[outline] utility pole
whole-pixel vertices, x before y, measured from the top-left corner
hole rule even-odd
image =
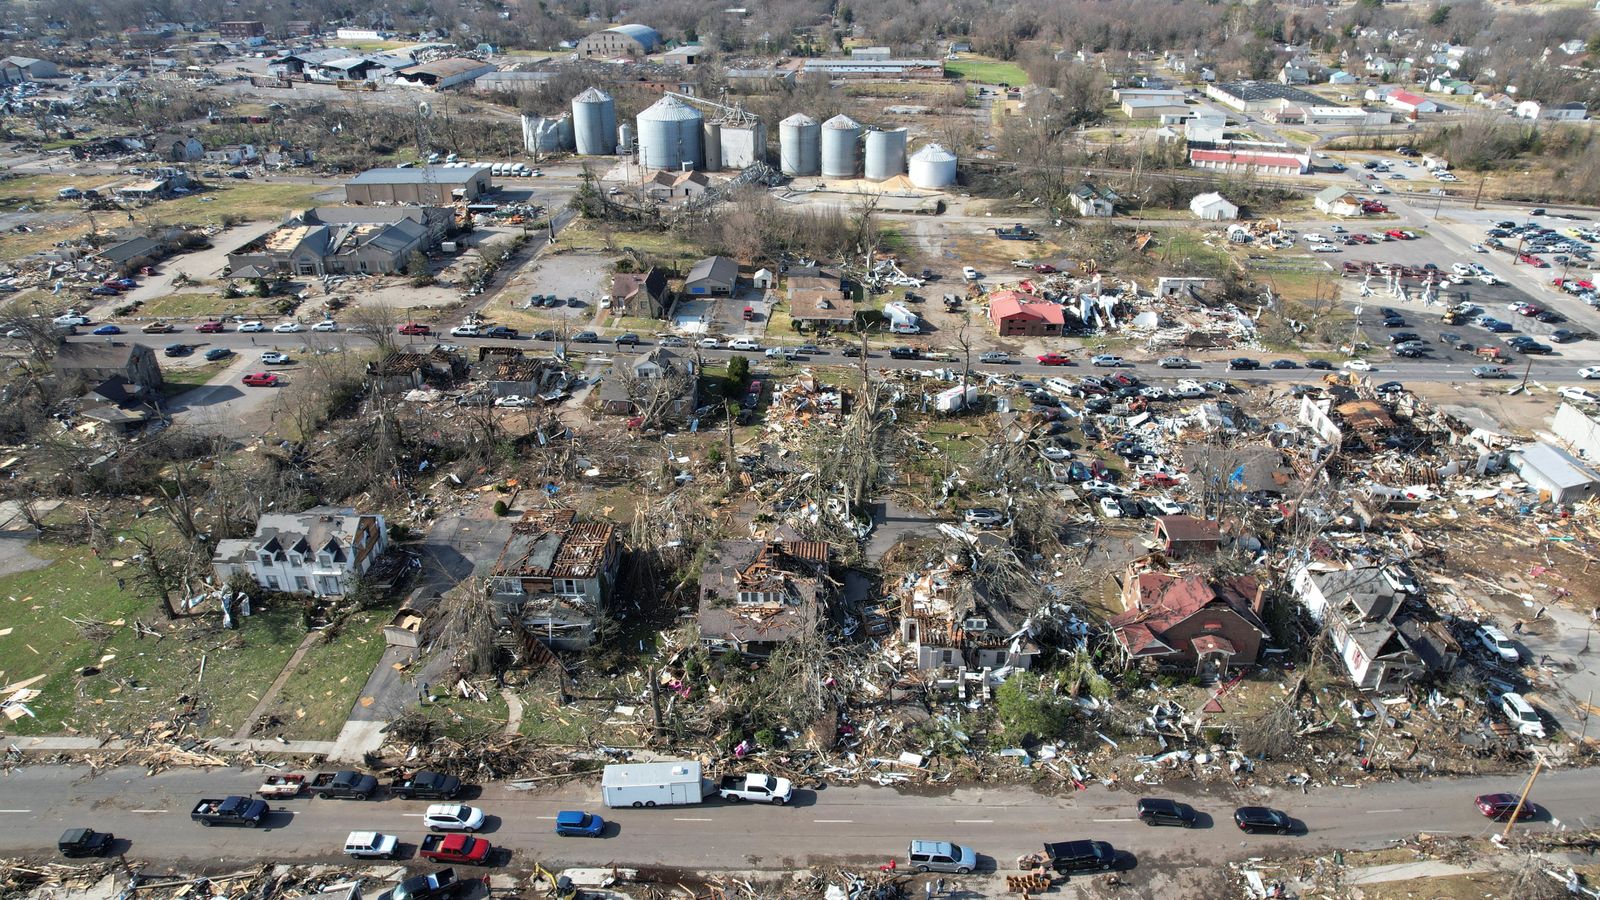
[[[1485,173],[1480,178],[1480,183],[1476,192],[1473,204],[1473,210],[1480,209],[1480,201],[1486,185],[1487,174]]]
[[[1509,836],[1512,827],[1519,819],[1533,785],[1542,768],[1544,761],[1543,755],[1538,755],[1536,759],[1536,764],[1524,787],[1501,835],[1502,840]]]
[[[1593,696],[1593,689],[1588,692],[1583,713],[1583,726],[1580,733],[1579,748],[1581,749],[1585,742],[1588,724],[1593,710],[1592,704]]]

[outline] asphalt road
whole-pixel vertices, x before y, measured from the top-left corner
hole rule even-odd
[[[1165,382],[1183,378],[1285,384],[1315,382],[1324,373],[1309,369],[1230,371],[1225,360],[1197,360],[1188,370],[1161,369],[1152,361],[1134,361],[1119,370],[1089,366],[1090,350],[1070,351],[1073,363],[1065,366],[1042,366],[1031,358],[1003,364],[979,364],[974,357],[973,369],[978,372],[1029,376],[1099,374],[1115,371],[1131,372],[1146,381]],[[250,359],[259,359],[260,351],[267,346],[299,356],[331,344],[354,345],[368,342],[364,336],[349,333],[249,334],[228,333],[197,335],[188,328],[171,335],[124,334],[114,339],[147,344],[159,351],[168,344],[181,342],[195,345],[199,354],[214,346],[229,347]],[[1405,360],[1382,358],[1384,334],[1381,327],[1368,327],[1368,334],[1375,346],[1372,374],[1386,380],[1453,383],[1471,379],[1470,369],[1478,363],[1465,352],[1452,352],[1435,342],[1429,359]],[[1568,344],[1550,356],[1532,358],[1531,377],[1548,383],[1582,383],[1576,369],[1590,361],[1568,358]],[[418,349],[440,342],[454,344],[469,352],[479,346],[502,346],[544,351],[555,350],[556,343],[526,340],[488,340],[440,335],[412,342]],[[872,350],[868,358],[872,369],[947,369],[959,367],[959,362],[891,358],[886,350]],[[860,362],[835,350],[798,360],[797,365],[855,367]],[[675,347],[686,354],[698,353],[707,360],[720,360],[742,354],[758,365],[767,363],[762,353]],[[1409,320],[1407,330],[1430,332],[1424,337],[1432,339],[1439,329],[1426,327],[1428,315],[1398,304],[1379,304],[1399,307]],[[586,344],[568,343],[568,353],[610,355],[618,351],[610,342]],[[1467,326],[1450,329],[1467,339],[1484,344],[1491,337],[1484,329]],[[1260,354],[1252,357],[1264,366],[1276,356]],[[1517,357],[1512,369],[1519,375],[1527,358]],[[104,342],[106,338],[81,335],[71,340]],[[654,344],[647,337],[639,346],[639,351]]]
[[[837,787],[798,792],[794,804],[780,808],[711,802],[693,807],[602,810],[594,783],[579,783],[541,792],[520,792],[489,784],[473,802],[486,810],[490,841],[550,865],[662,865],[698,869],[789,869],[827,863],[877,864],[904,853],[908,839],[949,839],[975,847],[987,865],[1011,869],[1016,858],[1048,841],[1088,837],[1107,840],[1129,855],[1129,865],[1176,855],[1207,860],[1244,858],[1274,847],[1313,850],[1375,847],[1418,832],[1482,836],[1500,827],[1478,815],[1470,800],[1478,793],[1520,789],[1519,777],[1386,784],[1369,788],[1265,791],[1242,802],[1278,806],[1302,823],[1305,833],[1288,836],[1243,835],[1230,821],[1234,802],[1215,796],[1179,796],[1207,815],[1195,831],[1151,830],[1133,816],[1137,794],[1109,791],[1099,786],[1055,798],[1021,788],[968,788],[938,793],[905,793],[882,787]],[[276,802],[266,829],[204,828],[187,820],[187,812],[200,798],[252,791],[265,770],[171,770],[147,777],[141,768],[118,768],[94,777],[83,767],[29,766],[8,773],[0,797],[0,854],[49,852],[62,829],[87,826],[116,833],[134,858],[226,863],[267,858],[312,861],[336,858],[348,831],[368,828],[395,834],[413,847],[423,833],[418,820],[428,803],[391,799],[362,802],[303,799]],[[1591,828],[1600,822],[1600,779],[1585,769],[1542,774],[1532,795],[1549,803],[1519,829]],[[610,824],[603,839],[558,838],[551,823],[558,810],[575,808],[601,812]]]

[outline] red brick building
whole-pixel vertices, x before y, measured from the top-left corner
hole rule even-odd
[[[1060,305],[1041,301],[1031,295],[1012,290],[1004,290],[991,294],[989,300],[989,316],[999,336],[1041,336],[1062,335],[1065,324],[1065,310]]]

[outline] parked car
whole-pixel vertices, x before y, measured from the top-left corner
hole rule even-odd
[[[405,335],[415,335],[424,336],[430,334],[430,327],[424,324],[413,322],[408,322],[398,327],[398,333]]]
[[[1491,624],[1482,624],[1475,629],[1474,634],[1480,644],[1501,661],[1513,664],[1520,663],[1521,658],[1519,649],[1500,628]]]
[[[96,831],[88,828],[68,828],[58,840],[58,851],[66,858],[76,858],[102,855],[110,850],[115,840],[113,833]]]
[[[166,357],[181,357],[191,355],[193,351],[193,346],[183,343],[174,343],[168,345],[164,348],[163,352]]]
[[[329,319],[325,319],[311,325],[312,332],[337,332],[338,326],[334,320]]]
[[[1071,361],[1069,357],[1055,352],[1048,352],[1036,357],[1037,362],[1041,365],[1050,366],[1064,366],[1069,365]]]
[[[575,343],[597,343],[599,339],[597,334],[592,331],[582,331],[572,336],[571,340]]]
[[[1511,724],[1521,735],[1539,740],[1545,739],[1546,735],[1543,720],[1538,712],[1521,694],[1509,692],[1501,696],[1501,710]]]
[[[909,845],[907,859],[909,867],[923,873],[932,872],[949,873],[965,875],[975,870],[977,860],[975,851],[971,848],[944,841],[911,840]]]
[[[1293,829],[1293,821],[1285,812],[1267,807],[1246,806],[1237,808],[1234,817],[1236,825],[1244,832],[1253,833],[1265,831],[1288,835]]]
[[[1331,370],[1335,368],[1329,361],[1318,359],[1314,359],[1306,362],[1305,366],[1307,369],[1324,370]]]
[[[163,334],[172,333],[177,330],[175,326],[165,322],[158,321],[149,323],[141,328],[141,333],[152,334]]]
[[[556,817],[555,833],[562,836],[599,837],[603,835],[606,825],[602,817],[585,811],[559,811]]]
[[[1506,377],[1510,376],[1508,370],[1504,367],[1492,365],[1481,365],[1472,367],[1471,373],[1475,378],[1486,379],[1493,379]]]
[[[915,359],[919,358],[920,354],[916,348],[908,346],[898,346],[890,349],[890,357],[896,359]]]
[[[1009,363],[1013,361],[1009,353],[998,351],[989,351],[979,354],[979,363],[992,363],[996,364]]]
[[[272,328],[273,333],[297,333],[304,330],[304,326],[298,322],[292,321],[279,323]]]
[[[1119,356],[1106,354],[1092,356],[1091,365],[1098,367],[1120,367],[1126,365],[1125,360]]]
[[[1228,362],[1227,367],[1230,370],[1256,370],[1260,368],[1260,363],[1255,359],[1241,357],[1232,359]]]
[[[1108,871],[1117,867],[1117,853],[1113,846],[1107,842],[1090,840],[1075,840],[1044,844],[1045,856],[1049,866],[1055,871],[1068,874],[1083,871]]]
[[[233,351],[229,348],[223,347],[216,347],[208,350],[204,355],[204,359],[208,361],[216,361],[228,358],[233,355]]]
[[[264,332],[266,328],[263,322],[257,320],[243,321],[237,326],[237,331],[241,333]]]
[[[196,326],[195,331],[202,334],[221,333],[225,331],[225,326],[222,321],[212,320],[207,320]]]
[[[996,527],[1004,523],[1004,514],[999,510],[991,508],[974,508],[966,511],[963,515],[963,519],[967,524],[978,525],[984,527]]]
[[[395,836],[373,831],[353,831],[347,837],[343,852],[355,859],[397,859],[398,840]]]
[[[1191,367],[1192,363],[1188,358],[1180,356],[1168,356],[1160,359],[1158,363],[1159,367],[1165,369],[1186,369]]]
[[[1138,818],[1148,826],[1173,825],[1192,829],[1197,823],[1197,815],[1192,806],[1169,799],[1153,798],[1142,798],[1137,803]]]
[[[265,365],[286,365],[292,362],[291,358],[287,354],[277,351],[266,351],[261,354],[260,361]]]
[[[251,373],[243,376],[242,383],[247,386],[264,387],[271,387],[278,386],[281,382],[280,378],[277,374],[263,373]]]

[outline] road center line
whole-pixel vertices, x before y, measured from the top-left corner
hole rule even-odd
[[[558,818],[555,816],[537,816],[536,819],[543,820],[554,820]]]
[[[423,817],[426,815],[422,813],[409,813],[405,814],[401,814],[405,817]]]
[[[1369,810],[1365,811],[1367,815],[1378,814],[1384,814],[1405,812],[1406,809],[1396,808],[1394,809],[1383,809]]]
[[[31,813],[31,810],[27,809],[0,809],[0,813],[13,813],[22,814]]]
[[[150,813],[154,814],[159,813],[166,813],[170,811],[166,809],[134,809],[130,812],[141,813]]]
[[[993,824],[993,820],[987,819],[971,819],[959,820],[953,820],[957,824]]]
[[[815,819],[813,823],[824,824],[845,824],[852,823],[854,820],[838,819]]]
[[[1133,818],[1098,818],[1091,820],[1098,823],[1120,823],[1137,821]]]
[[[675,818],[674,821],[685,822],[710,822],[714,820],[708,818]]]

